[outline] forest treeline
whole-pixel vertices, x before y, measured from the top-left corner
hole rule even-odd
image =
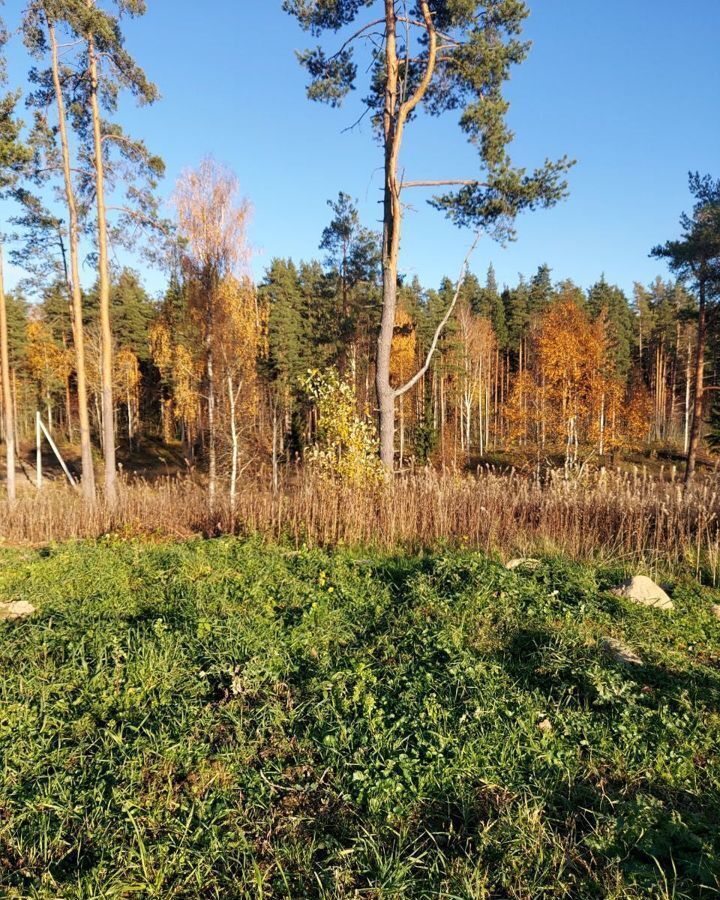
[[[471,273],[464,280],[454,312],[425,375],[399,404],[396,444],[398,458],[404,465],[442,459],[462,465],[491,453],[514,451],[572,461],[663,445],[686,453],[691,415],[698,302],[681,283],[658,278],[650,285],[635,284],[631,298],[602,277],[586,290],[568,280],[554,280],[549,266],[511,286],[498,286],[492,265],[482,279]],[[312,260],[273,259],[259,284],[230,274],[219,287],[213,347],[218,451],[226,472],[235,431],[242,464],[251,460],[294,459],[317,441],[313,399],[306,386],[308,371],[335,369],[352,390],[358,415],[373,420],[376,336],[381,310],[379,247],[375,234],[362,226],[352,201],[344,193],[332,205],[332,219],[318,241],[324,255]],[[110,297],[114,358],[113,381],[118,442],[130,450],[147,435],[181,443],[188,462],[205,464],[208,452],[207,339],[190,280],[178,270],[161,299],[150,298],[136,272],[124,268],[113,275]],[[12,389],[19,443],[33,441],[38,408],[51,429],[70,444],[78,437],[76,384],[71,317],[63,282],[50,284],[32,304],[18,291],[7,296]],[[418,368],[456,288],[450,276],[437,287],[424,287],[417,278],[401,280],[392,354],[392,381],[400,383]],[[83,295],[91,426],[97,446],[103,446],[97,287]],[[713,330],[705,375],[709,384],[718,383],[718,343]]]
[[[257,285],[248,275],[250,202],[240,195],[238,176],[210,158],[182,173],[172,193],[169,217],[162,215],[158,190],[163,160],[121,125],[126,99],[152,105],[160,94],[125,46],[124,23],[146,12],[141,0],[29,0],[19,19],[18,36],[27,51],[27,84],[0,97],[0,193],[7,211],[2,231],[5,256],[25,273],[16,290],[5,292],[0,269],[1,404],[8,498],[15,498],[16,458],[37,435],[38,415],[52,437],[78,449],[83,492],[95,498],[95,459],[102,454],[104,499],[112,505],[117,495],[117,450],[135,451],[149,437],[180,446],[189,465],[207,473],[211,507],[221,479],[234,499],[239,477],[250,467],[271,463],[275,485],[281,464],[304,458],[342,476],[382,476],[395,467],[449,461],[462,467],[501,452],[573,466],[660,444],[687,454],[687,478],[691,476],[718,379],[718,324],[713,314],[720,287],[720,181],[691,175],[694,211],[681,219],[682,237],[651,250],[678,277],[635,286],[631,297],[602,277],[589,287],[555,277],[547,264],[511,285],[498,285],[492,266],[481,279],[469,271],[470,253],[459,275],[430,286],[404,275],[400,252],[405,190],[448,189],[429,201],[459,226],[497,239],[513,239],[516,216],[564,200],[571,161],[563,158],[530,171],[512,166],[502,87],[512,66],[522,62],[529,46],[517,38],[528,11],[524,4],[417,2],[417,18],[409,18],[392,2],[330,57],[320,48],[299,56],[310,77],[308,97],[337,106],[356,83],[353,41],[373,35],[368,67],[375,73],[366,103],[385,154],[382,225],[376,230],[361,222],[353,198],[344,192],[329,202],[328,225],[318,237],[317,260],[274,259]],[[482,177],[466,180],[405,180],[398,163],[407,129],[421,108],[430,115],[461,108],[460,128],[478,152]],[[361,14],[353,0],[311,4],[289,0],[282,5],[306,31],[332,36]],[[161,296],[150,298],[128,254],[164,270],[168,286]]]

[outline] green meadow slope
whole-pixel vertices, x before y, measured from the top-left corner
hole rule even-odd
[[[365,557],[349,551],[300,551],[235,539],[160,546],[109,540],[36,552],[5,551],[0,558],[0,600],[28,600],[38,609],[30,619],[0,622],[0,895],[12,898],[326,898],[581,898],[716,897],[720,889],[720,623],[710,611],[718,596],[690,581],[672,585],[673,612],[636,606],[608,592],[624,573],[547,559],[534,571],[506,571],[499,562],[471,552]],[[633,650],[643,664],[617,662],[606,642],[614,638]]]

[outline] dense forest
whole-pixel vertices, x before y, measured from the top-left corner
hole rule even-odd
[[[490,454],[515,451],[574,460],[654,447],[687,451],[698,303],[681,283],[658,279],[647,287],[636,283],[632,299],[602,278],[586,290],[566,280],[554,281],[548,265],[512,286],[498,286],[491,265],[482,280],[471,273],[465,278],[454,315],[424,377],[399,405],[396,454],[403,465],[438,460],[464,465]],[[226,460],[231,450],[234,419],[243,458],[292,459],[314,444],[316,423],[306,381],[309,370],[334,368],[352,388],[360,417],[373,415],[375,340],[380,314],[379,262],[376,235],[361,226],[349,197],[342,194],[320,242],[326,256],[310,261],[272,260],[260,285],[231,275],[223,282],[217,314],[223,320],[213,340],[219,451]],[[187,461],[200,464],[208,448],[207,344],[188,278],[179,269],[160,300],[149,297],[135,271],[124,269],[113,274],[110,296],[114,358],[113,382],[118,443],[129,450],[148,437],[181,442]],[[68,444],[78,440],[76,371],[66,284],[59,280],[42,289],[37,297],[21,290],[7,295],[12,392],[20,445],[34,441],[36,410],[40,410],[51,431]],[[425,288],[416,279],[401,283],[392,357],[393,377],[399,382],[414,372],[427,353],[430,339],[455,290],[449,277],[437,288]],[[101,446],[102,424],[98,290],[82,294],[92,435]],[[720,359],[714,332],[707,358],[707,383],[717,384]]]

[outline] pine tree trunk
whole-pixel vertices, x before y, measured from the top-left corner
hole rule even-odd
[[[399,74],[397,35],[396,0],[384,0],[385,16],[385,92],[383,118],[384,161],[383,234],[382,250],[383,296],[381,323],[377,347],[376,384],[380,424],[380,458],[386,470],[392,473],[394,466],[394,425],[396,392],[390,384],[390,365],[397,299],[397,279],[402,213],[400,198],[401,185],[398,176],[398,162],[404,127],[408,117],[426,93],[434,70],[437,47],[437,39],[428,0],[418,0],[417,7],[423,19],[428,38],[427,63],[425,73],[410,97],[401,96]]]
[[[2,394],[4,435],[6,447],[6,481],[8,502],[12,504],[16,499],[15,454],[15,433],[14,412],[10,376],[6,299],[4,287],[4,281],[2,247],[0,245],[0,373],[2,384]]]
[[[101,395],[104,437],[103,445],[105,465],[104,482],[106,502],[112,507],[117,501],[117,485],[113,388],[113,355],[110,310],[110,284],[104,178],[104,165],[98,90],[98,79],[96,53],[93,37],[88,37],[88,54],[91,91],[90,98],[93,131],[97,216],[101,354]]]
[[[685,391],[684,414],[684,433],[683,452],[687,455],[689,448],[690,405],[691,393],[691,352],[690,341],[688,341],[687,354],[687,360],[685,378]]]
[[[68,210],[69,238],[71,270],[71,319],[75,352],[76,384],[78,403],[78,422],[80,434],[82,476],[81,481],[83,493],[87,501],[93,502],[95,498],[95,484],[87,390],[83,325],[82,320],[82,296],[79,271],[79,234],[77,210],[71,172],[70,155],[64,99],[60,82],[57,43],[54,27],[48,19],[48,30],[50,41],[52,74],[58,118],[58,128],[60,139],[65,193]]]
[[[707,325],[706,320],[706,287],[705,280],[701,278],[699,292],[699,300],[698,321],[694,384],[694,401],[688,448],[685,477],[685,484],[689,484],[695,470],[702,420],[704,363]]]
[[[12,407],[13,411],[15,447],[18,448],[20,445],[18,408],[17,397],[17,387],[16,368],[13,366],[11,375],[12,387]]]
[[[277,405],[277,401],[274,399],[272,407],[272,481],[273,493],[276,494],[279,486],[278,469],[278,437],[279,427]]]
[[[394,467],[395,393],[390,382],[390,364],[397,298],[397,269],[401,212],[397,179],[398,141],[396,113],[398,86],[398,71],[395,4],[393,0],[385,0],[386,38],[386,78],[383,124],[385,155],[384,180],[382,257],[383,295],[381,323],[377,346],[376,387],[379,411],[380,437],[380,458],[387,471],[392,472]]]

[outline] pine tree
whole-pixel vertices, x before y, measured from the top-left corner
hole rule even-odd
[[[67,229],[69,266],[64,253],[64,231],[61,224],[56,231],[62,251],[64,280],[68,287],[71,307],[82,468],[82,490],[87,501],[93,502],[95,498],[95,477],[92,453],[88,399],[82,293],[80,281],[80,234],[82,226],[76,187],[72,176],[77,162],[71,158],[66,93],[69,86],[72,92],[70,103],[74,104],[77,92],[74,71],[60,63],[57,34],[57,26],[74,18],[75,2],[48,2],[44,0],[34,0],[27,7],[23,22],[25,43],[32,56],[39,60],[49,56],[50,66],[44,70],[33,69],[29,77],[35,88],[29,100],[36,110],[36,125],[34,130],[36,154],[37,181],[47,182],[54,171],[61,172],[68,218]],[[44,214],[35,201],[27,205],[30,216],[29,227],[47,240],[52,234],[53,217]],[[56,130],[52,128],[47,118],[50,105],[55,106]]]
[[[695,200],[692,215],[682,214],[680,222],[682,233],[681,238],[656,247],[652,251],[653,256],[667,260],[672,270],[682,277],[691,279],[698,292],[698,310],[696,350],[694,380],[694,400],[684,483],[689,483],[694,472],[701,431],[703,410],[704,374],[707,333],[708,302],[713,300],[720,289],[720,180],[714,180],[710,177],[691,173],[689,177],[690,190]]]
[[[508,3],[444,0],[417,0],[417,18],[408,16],[399,0],[385,0],[382,20],[357,27],[358,14],[369,4],[351,0],[328,0],[320,4],[297,0],[285,0],[283,7],[298,19],[302,27],[318,35],[353,25],[357,31],[331,56],[321,47],[301,54],[301,61],[311,76],[308,97],[337,106],[356,83],[357,69],[353,59],[354,42],[380,23],[384,26],[373,43],[369,94],[366,101],[382,139],[384,156],[383,237],[382,254],[383,306],[377,353],[376,388],[380,414],[380,455],[386,470],[393,470],[395,401],[419,380],[430,365],[430,357],[406,384],[394,389],[390,381],[390,362],[397,301],[398,265],[403,209],[401,194],[410,188],[454,187],[458,189],[434,198],[433,203],[459,225],[486,231],[497,237],[511,237],[516,216],[521,210],[552,205],[566,194],[564,175],[570,163],[565,159],[545,165],[531,174],[512,167],[507,148],[512,136],[504,120],[508,105],[501,92],[512,65],[523,61],[528,47],[517,38],[528,11],[521,0]],[[482,176],[466,180],[403,180],[400,175],[400,155],[407,126],[422,108],[431,115],[460,107],[460,126],[479,153]]]
[[[12,388],[10,377],[10,353],[8,341],[8,323],[3,264],[3,236],[0,232],[0,377],[2,392],[4,434],[6,449],[6,479],[8,502],[13,503],[16,498],[15,466],[16,462],[15,429]],[[13,190],[29,161],[29,150],[21,140],[22,123],[16,118],[15,110],[19,95],[14,91],[0,98],[0,198],[5,197]],[[4,48],[7,37],[2,21],[0,21],[0,87],[4,86],[6,80]]]

